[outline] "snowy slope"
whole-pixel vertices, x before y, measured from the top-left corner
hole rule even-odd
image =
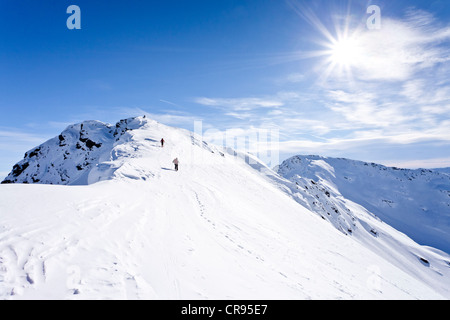
[[[0,297],[6,299],[279,299],[450,299],[450,256],[436,250],[419,246],[404,235],[375,219],[372,223],[380,230],[378,236],[369,238],[345,234],[313,212],[298,203],[294,183],[282,178],[256,160],[248,165],[245,155],[209,146],[187,131],[168,127],[147,119],[128,119],[123,134],[114,136],[114,126],[94,125],[99,130],[89,138],[96,143],[103,143],[98,154],[94,146],[88,155],[93,159],[86,170],[73,170],[71,159],[67,181],[59,180],[59,173],[46,175],[45,171],[35,178],[54,183],[74,184],[91,183],[87,185],[4,184],[0,186]],[[41,160],[29,165],[38,168],[49,167],[48,158],[59,169],[58,153],[50,149]],[[180,160],[180,172],[173,171],[171,161],[177,156]],[[393,257],[383,253],[384,248],[391,246],[399,252]],[[163,137],[167,142],[162,149],[158,142]],[[95,139],[113,134],[113,139]],[[34,172],[28,171],[28,178],[33,177]],[[79,138],[75,131],[73,143]],[[72,159],[81,159],[81,153]]]
[[[296,182],[304,188],[322,190],[317,194],[332,204],[325,211],[334,213],[334,206],[345,213],[345,204],[339,208],[339,204],[349,200],[360,205],[391,226],[406,234],[419,243],[450,252],[450,176],[438,170],[428,170],[422,169],[414,170],[391,168],[376,164],[339,158],[328,158],[317,156],[296,156],[285,161],[278,167],[278,173],[291,181]],[[326,201],[320,201],[322,205]]]

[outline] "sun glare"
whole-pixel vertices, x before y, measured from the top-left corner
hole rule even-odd
[[[349,67],[359,59],[359,53],[360,51],[356,39],[350,38],[345,38],[339,40],[332,44],[330,49],[329,56],[331,62],[338,66],[342,66]]]
[[[353,79],[353,72],[364,62],[365,56],[364,47],[357,33],[352,34],[344,33],[335,37],[327,39],[329,43],[325,44],[326,49],[321,53],[324,57],[323,66],[323,71],[321,77],[324,81],[330,77],[336,77],[340,78],[345,77],[350,83]]]
[[[316,68],[320,82],[325,82],[331,79],[343,79],[348,80],[349,84],[353,83],[353,74],[358,72],[361,66],[365,66],[369,63],[366,32],[364,28],[359,21],[353,21],[350,12],[350,1],[348,6],[347,15],[338,16],[333,15],[334,24],[327,25],[321,20],[311,8],[293,0],[292,5],[294,9],[299,15],[302,18],[317,30],[321,35],[321,37],[313,40],[323,48],[305,54],[301,57],[312,58],[316,57],[320,59],[319,64]]]

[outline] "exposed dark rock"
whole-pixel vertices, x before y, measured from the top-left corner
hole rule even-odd
[[[96,143],[93,141],[89,139],[87,139],[86,144],[86,146],[90,149],[91,149],[95,146],[96,148],[100,148],[102,144],[100,143]]]
[[[29,154],[29,158],[31,158],[38,155],[38,154],[41,149],[39,148],[38,148],[34,150]]]
[[[14,177],[18,177],[21,174],[29,167],[29,163],[27,162],[23,163],[25,164],[20,165],[18,164],[14,165],[12,172],[12,174]]]
[[[65,139],[63,135],[61,133],[58,138],[59,138],[59,146],[62,147],[67,145],[63,142],[65,142]]]

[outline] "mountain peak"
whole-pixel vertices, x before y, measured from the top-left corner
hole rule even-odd
[[[104,162],[112,159],[113,150],[120,145],[129,142],[132,136],[130,132],[137,130],[145,130],[159,123],[143,116],[120,120],[114,125],[95,120],[89,120],[68,126],[61,134],[26,152],[23,160],[14,165],[13,169],[1,184],[14,183],[68,184],[88,184],[88,174]]]
[[[144,116],[121,119],[114,125],[95,120],[90,120],[68,126],[61,134],[32,149],[25,154],[24,159],[17,163],[2,184],[21,183],[55,184],[64,185],[83,185],[105,180],[125,178],[146,180],[158,173],[162,166],[171,165],[172,159],[184,153],[184,161],[188,158],[192,158],[193,151],[204,151],[218,155],[225,155],[219,150],[210,146],[192,133],[186,130],[166,126]],[[164,165],[161,165],[161,138],[166,139]],[[140,161],[135,159],[145,159]]]

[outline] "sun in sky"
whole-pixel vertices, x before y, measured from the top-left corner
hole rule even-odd
[[[355,36],[347,36],[347,35],[340,39],[337,39],[330,44],[329,56],[328,60],[330,64],[342,70],[342,69],[349,70],[354,63],[361,58],[362,51],[357,39]]]
[[[348,81],[353,81],[353,69],[362,62],[361,61],[364,57],[363,49],[356,35],[342,35],[330,41],[326,46],[326,48],[323,52],[324,58],[323,65],[324,71],[321,77],[323,81],[326,80],[330,77],[334,77],[343,78]]]
[[[352,82],[353,80],[353,73],[357,67],[363,65],[368,62],[368,58],[369,56],[365,49],[364,39],[361,35],[361,31],[357,28],[350,32],[347,19],[343,28],[337,24],[334,26],[335,32],[321,28],[326,38],[321,43],[324,49],[318,52],[318,55],[323,57],[321,68],[322,68],[323,72],[320,78],[325,81],[331,77],[334,77]]]
[[[326,23],[317,16],[316,12],[309,7],[297,2],[290,2],[293,8],[302,19],[310,24],[314,29],[320,33],[320,38],[312,40],[322,48],[306,55],[307,57],[320,58],[320,62],[318,70],[319,78],[319,82],[325,82],[331,78],[337,78],[343,80],[353,81],[353,74],[356,68],[368,63],[368,51],[365,49],[366,43],[362,26],[355,23],[352,19],[350,12],[341,16],[333,15],[334,19],[332,23]]]

